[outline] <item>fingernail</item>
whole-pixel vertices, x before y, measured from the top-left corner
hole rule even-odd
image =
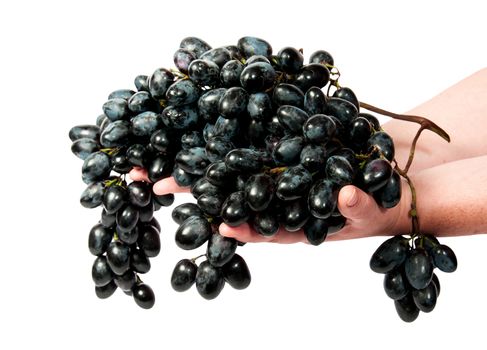
[[[347,202],[347,206],[350,207],[352,207],[356,205],[358,201],[359,197],[356,189],[354,188],[353,188],[349,198]]]

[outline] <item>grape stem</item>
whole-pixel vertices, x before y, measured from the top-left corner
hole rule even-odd
[[[207,254],[203,254],[201,255],[200,255],[189,260],[191,260],[194,264],[196,261],[196,260],[202,257],[205,257],[206,255]]]
[[[411,209],[409,213],[412,223],[412,228],[411,237],[421,236],[419,220],[417,209],[417,197],[415,188],[411,179],[407,174],[413,161],[415,153],[415,150],[419,137],[423,130],[427,129],[435,133],[448,142],[450,142],[450,137],[442,128],[430,120],[424,117],[412,115],[406,115],[393,113],[360,101],[360,107],[396,119],[418,123],[420,126],[412,142],[409,154],[409,158],[403,170],[398,166],[397,162],[394,158],[395,166],[395,171],[406,180],[410,188],[412,197],[411,200]]]
[[[420,124],[420,127],[417,132],[413,140],[408,160],[406,165],[404,169],[404,173],[407,173],[412,163],[414,157],[416,145],[420,135],[422,131],[426,129],[431,131],[437,134],[441,137],[448,142],[450,142],[450,137],[447,132],[440,127],[432,121],[426,118],[419,116],[398,114],[391,112],[385,110],[360,101],[360,107],[364,108],[371,111],[396,119],[405,121],[414,122]]]

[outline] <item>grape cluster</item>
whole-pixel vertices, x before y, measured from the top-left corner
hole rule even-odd
[[[95,284],[96,295],[102,299],[110,297],[118,287],[128,295],[132,295],[136,303],[143,308],[150,308],[154,305],[155,297],[151,288],[140,279],[139,274],[147,273],[151,266],[149,258],[157,256],[161,248],[159,234],[161,227],[152,214],[161,207],[172,205],[175,195],[158,196],[153,194],[151,184],[136,180],[128,185],[123,176],[112,176],[112,171],[124,174],[128,172],[134,164],[138,163],[137,156],[128,151],[122,155],[118,149],[101,149],[102,142],[99,125],[80,125],[72,128],[69,135],[73,142],[72,147],[73,152],[84,161],[82,169],[82,180],[88,185],[81,195],[80,202],[83,207],[92,208],[103,206],[100,220],[90,231],[88,239],[89,250],[96,258],[92,267],[92,278]]]
[[[246,289],[252,278],[243,258],[234,252],[241,243],[217,232],[221,222],[233,227],[247,222],[261,235],[273,237],[281,227],[290,232],[303,230],[310,244],[318,245],[345,225],[345,219],[337,209],[338,192],[345,185],[353,184],[372,194],[380,207],[391,208],[401,199],[401,176],[391,164],[394,158],[394,143],[373,115],[361,112],[359,101],[352,90],[338,83],[339,73],[330,54],[322,50],[313,53],[306,64],[301,50],[286,46],[275,55],[269,42],[255,37],[242,37],[236,45],[213,48],[199,37],[184,38],[174,56],[175,69],[158,68],[150,76],[140,75],[133,80],[137,91],[128,89],[116,90],[110,94],[95,125],[80,125],[71,129],[72,152],[83,160],[82,179],[88,186],[81,196],[81,205],[91,208],[103,205],[102,220],[90,231],[89,246],[96,259],[92,269],[97,295],[102,298],[110,296],[117,287],[132,295],[141,307],[151,307],[154,302],[152,290],[138,276],[150,270],[149,258],[158,255],[160,248],[159,227],[153,211],[173,203],[174,195],[156,196],[151,184],[171,175],[179,186],[189,187],[197,203],[185,203],[173,209],[172,217],[179,226],[175,235],[176,245],[184,250],[192,250],[207,244],[205,259],[197,266],[195,258],[181,260],[176,264],[171,279],[173,290],[184,291],[195,285],[200,295],[209,300],[217,297],[226,283],[237,289]],[[139,181],[127,183],[125,176],[133,167],[146,168],[150,183]]]
[[[441,271],[450,273],[455,271],[457,267],[457,259],[451,248],[442,244],[433,235],[425,234],[411,239],[398,235],[391,238],[382,243],[371,257],[370,268],[375,272],[385,274],[383,285],[386,293],[394,302],[396,310],[400,318],[406,322],[413,322],[418,316],[420,311],[428,313],[434,309],[440,292],[440,283],[438,277],[433,271],[436,267]]]

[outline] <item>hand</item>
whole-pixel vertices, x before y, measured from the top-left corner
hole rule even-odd
[[[326,241],[341,240],[359,238],[381,235],[391,235],[399,233],[397,226],[399,219],[402,215],[407,217],[408,206],[403,203],[408,202],[407,194],[410,192],[405,187],[403,191],[403,199],[396,207],[386,210],[378,206],[372,196],[368,195],[360,189],[354,186],[345,186],[339,191],[338,202],[338,208],[341,213],[347,220],[345,226],[339,231],[327,237]],[[231,227],[225,224],[220,225],[219,231],[222,235],[235,238],[242,242],[271,242],[288,244],[301,242],[306,243],[307,241],[303,231],[291,232],[281,229],[274,235],[270,237],[263,236],[258,233],[247,223],[235,227]],[[172,177],[161,180],[154,184],[153,191],[159,195],[170,193],[185,193],[190,192],[190,187],[181,187],[177,185]],[[139,168],[134,168],[130,173],[130,177],[136,181],[148,181],[146,170]]]

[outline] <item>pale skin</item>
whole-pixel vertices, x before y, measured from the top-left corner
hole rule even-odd
[[[457,236],[487,233],[487,129],[484,125],[487,118],[487,68],[484,68],[410,111],[405,114],[425,116],[443,128],[451,136],[450,144],[431,131],[424,131],[417,144],[414,161],[408,173],[416,188],[418,209],[421,231],[439,236]],[[338,209],[347,219],[346,226],[339,231],[327,237],[327,241],[341,240],[384,235],[407,234],[411,232],[411,221],[409,215],[411,204],[411,192],[406,182],[403,180],[402,199],[396,207],[386,210],[379,207],[371,196],[354,186],[345,186],[339,192]],[[246,242],[307,243],[303,231],[289,232],[282,229],[273,237],[264,237],[256,232],[247,224],[232,228],[222,223],[220,227],[220,234]],[[396,150],[395,157],[400,167],[404,167],[409,156],[410,146],[419,125],[394,119],[381,126],[393,138]],[[158,194],[189,192],[189,188],[179,187],[171,177],[154,183],[153,191]],[[147,175],[144,169],[134,169],[129,173],[133,180],[147,180]]]

